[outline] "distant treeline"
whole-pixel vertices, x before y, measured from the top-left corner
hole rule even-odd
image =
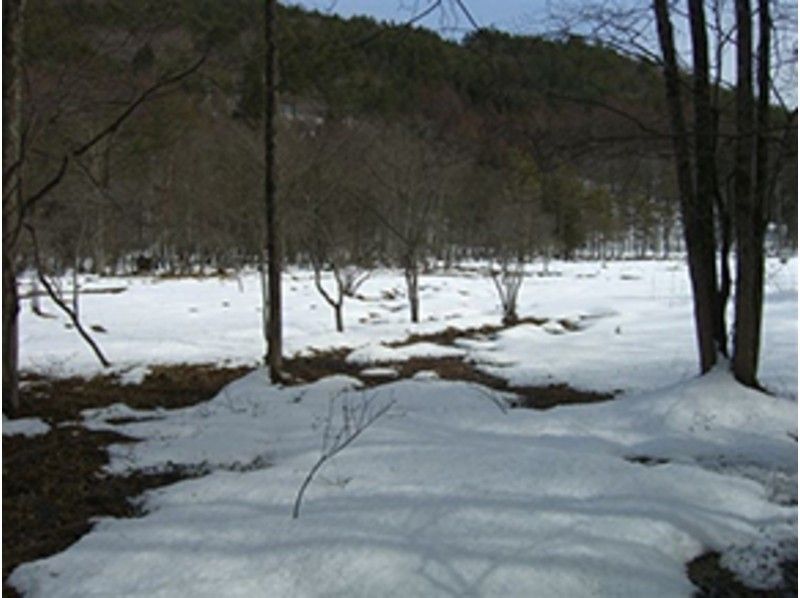
[[[362,265],[406,263],[429,258],[456,260],[466,256],[518,260],[540,256],[612,258],[623,255],[659,256],[677,249],[680,242],[674,174],[659,68],[573,36],[549,40],[480,29],[456,44],[424,29],[382,24],[366,18],[344,19],[294,8],[280,8],[278,31],[280,91],[278,154],[282,244],[287,261]],[[257,0],[29,0],[24,42],[26,159],[24,185],[34,190],[51,176],[65,150],[87,139],[154,82],[207,54],[203,67],[186,80],[147,99],[121,128],[71,165],[63,184],[38,206],[33,219],[46,262],[54,272],[75,266],[104,273],[122,268],[160,268],[178,273],[209,264],[223,268],[258,263],[263,245],[263,152],[262,133],[264,52],[262,6]],[[769,210],[776,242],[795,249],[797,242],[796,135],[770,155],[785,162]],[[731,92],[719,91],[720,132],[732,131]],[[733,143],[718,147],[722,177],[731,175]],[[775,108],[773,121],[777,130],[787,117]],[[23,251],[19,268],[31,264]]]

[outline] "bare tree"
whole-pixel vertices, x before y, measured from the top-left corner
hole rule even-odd
[[[524,279],[524,263],[520,260],[510,260],[506,259],[501,262],[499,269],[495,268],[491,268],[491,276],[494,283],[500,299],[503,312],[502,324],[510,326],[518,323],[517,304],[517,300],[522,283]]]
[[[713,181],[710,177],[712,173],[699,170],[699,164],[708,164],[708,142],[713,139],[708,128],[707,79],[707,52],[702,2],[692,1],[692,38],[696,72],[694,87],[696,117],[695,144],[700,150],[694,172],[690,151],[690,138],[686,124],[681,89],[681,82],[672,24],[667,0],[654,0],[654,10],[663,60],[662,66],[671,128],[683,225],[693,293],[695,326],[699,351],[701,372],[707,372],[716,363],[718,350],[717,319],[719,312],[719,300],[716,277],[713,211]]]
[[[268,301],[269,315],[267,322],[267,349],[266,360],[273,383],[282,379],[282,326],[281,283],[282,261],[280,252],[279,227],[277,216],[275,140],[275,128],[277,93],[276,0],[266,0],[264,6],[264,30],[265,48],[264,95],[265,101],[264,124],[265,194],[265,223]]]
[[[724,314],[730,280],[724,268],[720,289],[714,265],[715,238],[713,226],[713,212],[715,204],[721,216],[724,260],[729,244],[726,236],[727,218],[717,173],[715,152],[720,133],[717,116],[713,113],[709,80],[708,42],[704,3],[700,0],[688,0],[693,59],[693,93],[694,129],[690,132],[686,128],[680,91],[681,83],[675,50],[669,6],[666,0],[654,0],[654,8],[663,58],[663,70],[671,122],[690,272],[692,279],[696,326],[701,359],[701,371],[705,372],[715,363],[717,350],[725,355],[727,330]],[[733,182],[737,265],[734,334],[732,369],[738,381],[750,386],[758,386],[757,378],[763,298],[764,266],[764,242],[767,218],[766,205],[770,190],[768,151],[771,84],[770,59],[770,35],[772,29],[769,0],[758,0],[759,35],[757,77],[757,92],[753,90],[753,46],[752,25],[754,16],[749,0],[735,0],[737,69],[735,150]],[[718,54],[716,65],[719,85],[721,59]],[[694,155],[689,150],[689,139],[694,141]],[[716,14],[715,21],[718,29],[722,19]]]
[[[9,128],[4,136],[3,220],[3,387],[4,406],[15,411],[19,405],[18,378],[18,326],[19,298],[17,289],[16,270],[20,247],[21,231],[32,226],[31,217],[35,208],[50,198],[54,190],[61,186],[71,166],[78,164],[87,153],[114,133],[144,104],[164,90],[194,74],[205,63],[207,52],[183,70],[168,72],[140,91],[100,128],[92,131],[81,141],[69,140],[61,154],[49,162],[50,172],[42,175],[42,183],[35,187],[24,184],[23,176],[30,146],[30,123],[25,121],[22,73],[26,67],[26,55],[24,46],[25,0],[18,0],[4,4],[5,27],[4,34],[11,43],[4,45],[4,59],[9,68],[4,79],[3,113]],[[57,90],[56,104],[65,102],[63,95],[69,91]],[[47,122],[55,122],[65,106],[60,106]]]
[[[323,263],[318,260],[312,260],[315,286],[326,302],[334,311],[336,329],[338,333],[344,331],[343,308],[345,298],[354,296],[358,289],[369,276],[371,272],[362,270],[356,266],[348,265],[341,267],[337,266],[335,262],[331,261],[329,263],[335,285],[335,290],[332,294],[326,289],[322,280]]]
[[[764,239],[766,227],[766,203],[769,186],[768,175],[768,148],[767,139],[769,123],[770,73],[770,42],[771,26],[769,0],[758,0],[759,38],[757,57],[757,96],[754,97],[752,70],[752,13],[749,0],[736,0],[737,48],[736,122],[737,126],[735,183],[736,197],[735,208],[737,255],[733,372],[739,381],[750,386],[757,386],[757,372],[759,356],[763,298],[764,270]]]
[[[372,212],[383,225],[392,238],[394,259],[401,267],[406,283],[411,322],[417,323],[420,319],[419,278],[423,260],[427,257],[432,238],[432,224],[439,218],[446,198],[458,189],[458,174],[466,164],[460,157],[437,142],[426,140],[405,129],[395,127],[385,130],[383,142],[379,148],[374,148],[363,158],[374,183],[374,191],[369,200],[361,198],[360,203]]]

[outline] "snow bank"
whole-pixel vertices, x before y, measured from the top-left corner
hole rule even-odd
[[[745,390],[720,369],[708,376],[649,393],[627,395],[609,403],[558,408],[545,412],[498,409],[493,392],[473,384],[428,379],[399,381],[371,389],[359,389],[355,380],[341,375],[301,387],[281,388],[269,385],[265,372],[256,372],[232,384],[209,403],[159,414],[164,418],[112,426],[102,411],[87,413],[87,420],[144,439],[140,444],[112,447],[111,470],[204,464],[211,474],[148,493],[146,517],[130,520],[103,519],[93,531],[63,553],[15,569],[9,582],[29,595],[225,596],[410,596],[690,596],[694,589],[685,577],[685,563],[705,550],[716,549],[741,576],[765,584],[775,580],[755,572],[769,571],[796,530],[797,508],[774,503],[762,482],[705,466],[713,456],[734,461],[744,455],[762,469],[788,471],[796,483],[797,451],[789,434],[796,431],[795,404]],[[339,428],[344,406],[366,402],[379,406],[393,401],[391,409],[342,453],[325,465],[308,489],[299,521],[290,517],[297,488],[318,457],[325,429]],[[658,456],[660,465],[648,466],[632,458],[643,455]]]

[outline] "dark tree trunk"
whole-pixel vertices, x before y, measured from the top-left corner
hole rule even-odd
[[[693,295],[695,326],[699,352],[701,373],[706,373],[717,361],[717,337],[718,297],[714,249],[713,216],[710,204],[714,195],[706,195],[707,180],[703,184],[703,195],[696,191],[693,179],[688,137],[681,100],[680,85],[673,31],[666,0],[653,0],[660,44],[664,61],[663,69],[667,104],[671,126],[681,210]],[[696,99],[698,86],[696,81],[695,94]]]
[[[504,312],[504,316],[502,320],[503,325],[508,326],[512,326],[516,325],[519,321],[519,319],[515,309],[513,308]]]
[[[276,91],[276,52],[275,37],[276,13],[275,0],[265,0],[265,44],[266,48],[265,61],[265,122],[264,126],[266,239],[268,278],[269,310],[267,348],[267,363],[272,381],[276,382],[281,379],[282,363],[282,319],[281,296],[281,262],[276,200],[275,135]]]
[[[417,264],[414,262],[406,265],[404,271],[407,287],[407,291],[409,302],[411,323],[419,323],[419,305],[418,282],[419,273]]]
[[[718,195],[718,186],[715,154],[716,144],[715,117],[712,109],[709,78],[709,64],[707,30],[703,0],[688,0],[691,30],[693,61],[693,95],[695,130],[694,135],[695,167],[694,176],[696,193],[692,217],[696,221],[699,232],[698,258],[710,269],[710,280],[706,280],[705,284],[711,287],[715,305],[714,333],[717,351],[727,356],[727,327],[725,321],[725,307],[717,290],[716,275],[714,217],[713,209]]]
[[[343,303],[341,302],[334,306],[335,316],[336,328],[337,332],[344,332],[343,317]]]
[[[16,274],[16,262],[23,215],[23,177],[24,163],[22,135],[23,123],[23,87],[22,76],[25,0],[11,0],[3,3],[3,79],[3,160],[2,261],[3,325],[2,336],[3,384],[3,407],[10,412],[18,410],[19,402],[18,367],[19,328],[18,315],[20,310]]]
[[[3,255],[2,289],[3,295],[3,327],[2,334],[3,384],[2,391],[4,411],[14,412],[19,408],[18,379],[18,322],[19,304],[14,264],[12,255],[4,248]]]
[[[737,130],[735,184],[736,231],[737,239],[737,263],[733,371],[738,381],[749,386],[758,387],[757,374],[760,345],[763,293],[764,264],[765,200],[767,189],[767,154],[766,131],[768,124],[769,96],[769,62],[770,24],[768,0],[759,0],[759,7],[758,94],[757,124],[754,128],[754,107],[752,81],[752,30],[750,0],[736,0],[737,35],[737,67],[736,108]]]

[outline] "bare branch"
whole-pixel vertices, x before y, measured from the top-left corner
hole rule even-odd
[[[78,332],[90,347],[98,359],[105,368],[110,367],[111,363],[107,359],[97,344],[83,327],[76,312],[69,308],[65,302],[61,299],[50,282],[44,274],[40,258],[38,243],[34,228],[30,225],[26,223],[24,226],[30,235],[33,247],[33,253],[34,261],[37,277],[50,298],[70,319]]]
[[[386,413],[396,402],[393,398],[375,411],[371,409],[372,404],[375,397],[365,398],[360,405],[354,407],[344,401],[342,405],[342,419],[341,426],[337,432],[333,435],[333,407],[338,394],[332,398],[323,435],[323,451],[304,479],[298,491],[294,504],[292,514],[293,520],[298,518],[304,493],[316,474],[326,462],[342,451],[359,437],[365,430]]]

